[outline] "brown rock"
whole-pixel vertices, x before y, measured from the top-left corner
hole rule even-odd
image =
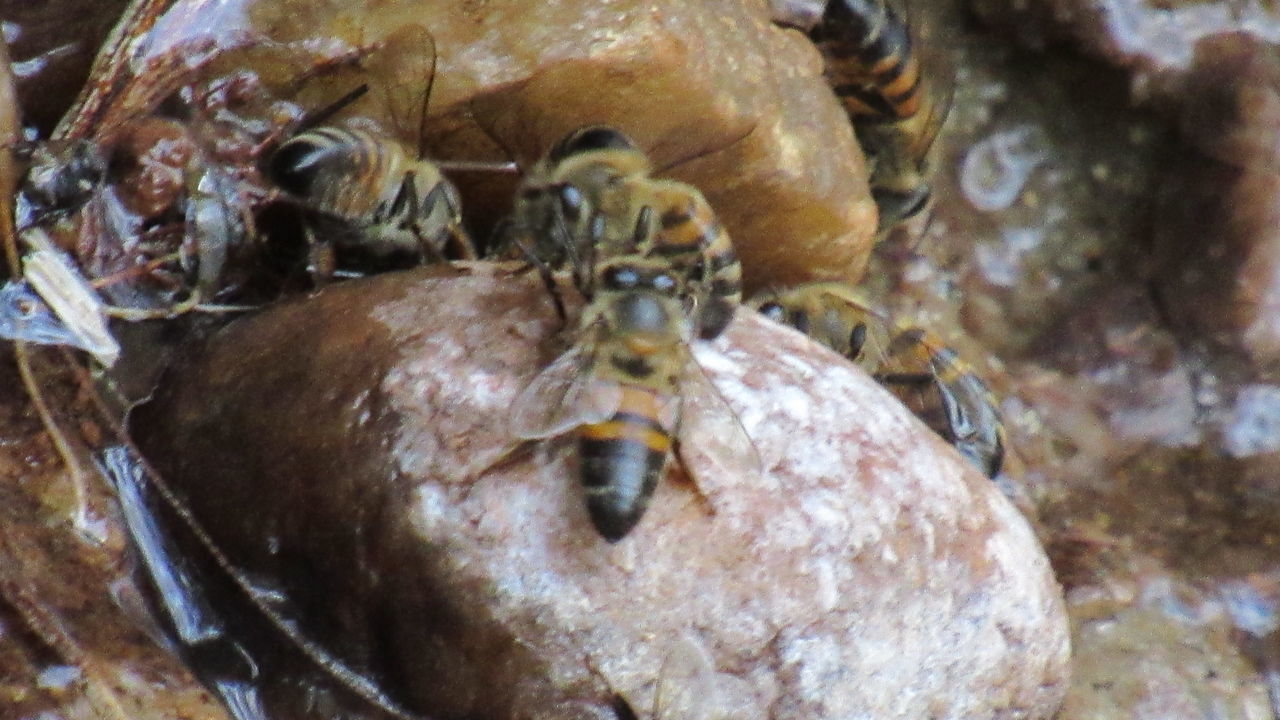
[[[970,0],[975,12],[986,22],[1011,29],[1027,42],[1043,47],[1047,38],[1068,38],[1089,54],[1133,73],[1135,93],[1143,97],[1152,89],[1160,93],[1180,87],[1185,75],[1198,61],[1199,44],[1230,35],[1238,35],[1252,42],[1274,45],[1280,34],[1280,18],[1263,4],[1240,5],[1227,0],[1213,2],[1171,3],[1160,0],[1107,0],[1100,2],[1065,0],[1029,4],[1006,0]]]
[[[1157,288],[1171,320],[1194,338],[1211,340],[1219,346],[1243,352],[1256,365],[1272,368],[1280,359],[1280,326],[1276,310],[1280,305],[1280,175],[1265,171],[1244,169],[1201,158],[1191,158],[1175,169],[1164,195],[1156,227]]]
[[[1028,526],[998,490],[866,377],[799,336],[743,311],[722,340],[695,350],[702,367],[741,420],[762,460],[759,477],[720,471],[708,437],[684,438],[697,489],[670,473],[636,530],[613,546],[592,531],[578,485],[564,465],[571,444],[554,441],[514,454],[508,424],[517,393],[553,354],[554,314],[536,279],[477,264],[463,274],[415,272],[345,283],[235,323],[194,354],[135,416],[135,433],[237,565],[286,592],[305,632],[424,712],[482,718],[603,718],[615,692],[649,718],[661,674],[694,688],[711,712],[737,718],[1050,718],[1065,689],[1068,649],[1061,593]]]
[[[258,0],[231,8],[212,3],[176,2],[133,42],[138,53],[123,52],[94,79],[103,91],[88,98],[62,126],[71,138],[106,132],[133,114],[150,112],[166,95],[190,82],[182,73],[200,75],[205,86],[218,84],[218,74],[252,70],[275,81],[293,80],[306,66],[295,66],[308,53],[327,60],[373,45],[409,24],[422,24],[434,38],[437,61],[426,142],[434,158],[515,161],[527,167],[566,132],[588,123],[612,123],[634,138],[661,172],[702,188],[729,230],[744,261],[747,288],[819,278],[857,279],[862,273],[872,241],[876,215],[866,187],[866,171],[850,125],[823,78],[819,54],[802,34],[772,25],[765,0],[744,3],[737,0],[598,3],[585,0],[530,1],[510,4],[415,2],[324,2],[320,0]],[[351,69],[320,72],[294,99],[318,109],[364,82],[372,88],[371,97],[349,113],[381,126],[417,148],[420,129],[409,115],[427,89],[431,63],[368,60],[358,78]],[[513,186],[509,177],[472,173],[458,175],[466,211],[480,238],[510,206]],[[234,106],[218,111],[238,128],[272,127],[279,119]],[[223,170],[251,185],[253,158]],[[216,58],[195,71],[178,61],[189,56]],[[264,46],[257,33],[283,44]]]

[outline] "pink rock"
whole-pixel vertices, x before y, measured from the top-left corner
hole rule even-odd
[[[1050,718],[1068,682],[1068,631],[1060,589],[1027,523],[996,488],[861,372],[797,334],[742,310],[725,336],[693,353],[760,453],[759,472],[733,472],[735,458],[715,457],[724,444],[692,432],[683,438],[695,485],[673,468],[637,528],[614,546],[593,531],[568,461],[574,443],[556,440],[521,449],[508,431],[513,403],[525,384],[564,347],[552,307],[535,276],[477,264],[460,273],[421,271],[340,284],[303,301],[285,303],[228,327],[173,371],[153,402],[135,412],[135,434],[166,476],[185,490],[191,505],[236,564],[284,591],[303,631],[425,714],[482,718],[610,718],[614,696],[623,697],[641,718],[673,706],[668,717],[801,718]]]

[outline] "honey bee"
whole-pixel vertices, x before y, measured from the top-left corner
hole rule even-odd
[[[748,304],[769,318],[799,330],[859,365],[894,393],[930,427],[991,478],[999,474],[1004,455],[1004,430],[995,398],[980,377],[937,337],[918,327],[898,327],[853,287],[837,282],[819,282],[800,286],[787,291],[762,293],[750,299]]]
[[[852,121],[857,136],[871,163],[870,190],[879,210],[879,230],[884,233],[926,209],[932,195],[929,180],[930,152],[951,106],[951,81],[937,62],[925,72],[921,60],[919,35],[905,17],[886,0],[830,0],[821,21],[811,33],[826,59],[826,75]]]
[[[329,125],[305,129],[281,144],[269,157],[265,171],[272,182],[292,199],[311,212],[318,228],[308,228],[314,274],[321,278],[332,274],[332,258],[326,257],[328,236],[341,248],[355,248],[379,258],[408,255],[418,262],[444,262],[447,257],[474,259],[476,255],[472,241],[462,226],[461,203],[457,189],[443,174],[440,165],[425,159],[423,144],[426,133],[427,106],[435,76],[436,54],[432,37],[422,26],[408,25],[387,37],[370,60],[388,69],[379,76],[393,79],[408,74],[426,79],[420,95],[404,98],[402,93],[387,90],[386,99],[394,122],[412,118],[418,141],[416,152],[384,134],[357,127]]]
[[[639,522],[668,464],[673,446],[681,453],[694,444],[725,472],[751,473],[759,464],[753,446],[737,418],[710,383],[689,351],[695,329],[681,279],[665,259],[628,255],[599,260],[594,266],[588,303],[579,319],[578,338],[571,348],[535,377],[517,401],[512,430],[516,437],[527,440],[556,437],[576,428],[580,479],[586,493],[587,508],[595,528],[609,542],[618,542]],[[682,463],[689,472],[697,470],[690,461]]]
[[[694,298],[697,334],[701,339],[713,339],[723,332],[741,298],[741,267],[727,232],[698,188],[673,180],[653,178],[649,158],[623,132],[609,126],[594,125],[577,128],[559,140],[521,180],[508,235],[538,267],[553,269],[569,266],[580,291],[594,279],[593,260],[631,255],[662,260],[683,286],[701,290]]]

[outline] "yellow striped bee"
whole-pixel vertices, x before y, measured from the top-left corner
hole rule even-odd
[[[852,286],[836,282],[818,282],[775,293],[763,293],[750,299],[748,304],[771,319],[794,328],[833,349],[867,371],[900,398],[922,420],[991,478],[999,474],[1004,454],[1004,430],[996,402],[985,383],[939,338],[918,327],[895,327],[889,319]]]
[[[820,23],[811,34],[826,59],[826,75],[853,122],[858,139],[872,164],[870,186],[880,213],[879,228],[885,232],[920,213],[930,203],[929,154],[950,108],[950,79],[939,66],[923,72],[919,39],[906,19],[885,0],[830,0]]]
[[[527,440],[555,437],[576,429],[580,476],[590,517],[598,532],[611,543],[620,540],[637,524],[668,464],[675,439],[696,432],[699,454],[721,465],[720,472],[751,473],[759,464],[754,448],[734,414],[702,372],[689,351],[695,329],[681,279],[665,259],[630,255],[592,261],[593,273],[586,285],[590,298],[579,319],[577,342],[536,377],[517,400],[512,429],[515,436]],[[690,474],[696,469],[686,462]]]
[[[600,259],[631,255],[662,259],[683,286],[695,288],[697,336],[707,340],[723,332],[741,298],[741,267],[729,237],[702,193],[693,186],[672,180],[652,178],[650,160],[624,133],[612,127],[593,125],[573,130],[553,146],[522,179],[508,235],[544,273],[568,266],[580,291],[595,278],[591,264]]]
[[[410,117],[417,134],[418,149],[412,150],[399,141],[363,128],[334,125],[313,127],[323,121],[315,117],[307,122],[311,126],[282,143],[269,157],[265,171],[273,183],[311,213],[320,233],[311,232],[313,273],[323,278],[333,273],[326,243],[330,237],[340,248],[354,248],[378,258],[409,255],[418,261],[443,262],[447,257],[474,259],[477,253],[463,227],[459,193],[442,172],[440,166],[424,158],[427,106],[434,81],[436,57],[432,35],[419,25],[407,25],[386,38],[371,56],[370,64],[381,63],[386,71],[369,70],[376,77],[393,78],[411,75],[410,85],[422,81],[421,93],[404,94],[399,87],[385,90],[388,109],[396,123]],[[342,108],[330,107],[320,114],[326,118]]]

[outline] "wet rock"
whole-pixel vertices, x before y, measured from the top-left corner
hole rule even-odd
[[[477,264],[462,274],[422,271],[342,284],[231,325],[175,369],[152,403],[135,411],[135,433],[237,565],[287,597],[305,632],[424,712],[473,717],[601,717],[616,693],[646,717],[672,657],[698,658],[694,681],[711,709],[739,717],[800,718],[1051,717],[1064,689],[1068,648],[1060,594],[1029,528],[998,490],[869,380],[802,338],[752,315],[740,314],[723,340],[695,351],[698,360],[755,443],[763,474],[715,456],[711,439],[692,433],[683,444],[696,485],[675,469],[660,483],[650,509],[630,536],[611,546],[594,533],[569,467],[571,442],[515,447],[508,429],[516,394],[557,351],[557,320],[536,279]]]
[[[1164,560],[1135,549],[1132,542],[1081,522],[1070,535],[1065,534],[1050,548],[1055,568],[1067,586],[1067,603],[1073,626],[1073,683],[1060,715],[1061,720],[1090,720],[1180,718],[1194,719],[1227,718],[1243,720],[1273,717],[1266,687],[1241,649],[1243,630],[1265,635],[1276,623],[1274,599],[1261,596],[1255,576],[1231,576],[1240,569],[1235,557],[1218,563],[1227,578],[1214,584],[1189,579]]]
[[[1249,170],[1193,156],[1176,168],[1162,197],[1162,207],[1155,230],[1157,270],[1154,283],[1172,324],[1185,334],[1243,354],[1257,367],[1275,367],[1280,360],[1280,313],[1280,212],[1280,174],[1258,170]]]
[[[159,720],[176,717],[227,718],[223,710],[170,650],[158,643],[155,623],[149,620],[142,588],[135,582],[124,532],[111,491],[87,467],[80,481],[85,482],[86,522],[76,531],[70,521],[76,511],[75,475],[67,470],[33,413],[7,347],[0,357],[0,716],[7,718],[59,717],[68,720]],[[86,397],[74,403],[65,396],[77,390],[52,371],[49,356],[34,352],[35,365],[45,384],[45,401],[78,421],[62,427],[76,438],[101,432],[90,418]]]
[[[1167,3],[1156,0],[1106,0],[1102,2],[1082,2],[1078,0],[1055,0],[1049,3],[1029,4],[1005,0],[972,0],[971,5],[983,21],[1011,30],[1025,42],[1042,47],[1049,41],[1068,38],[1087,53],[1132,73],[1135,89],[1139,95],[1147,95],[1152,90],[1163,94],[1179,87],[1184,75],[1195,64],[1198,44],[1221,36],[1238,34],[1256,42],[1274,45],[1280,42],[1280,17],[1264,2],[1222,0],[1218,2]]]

